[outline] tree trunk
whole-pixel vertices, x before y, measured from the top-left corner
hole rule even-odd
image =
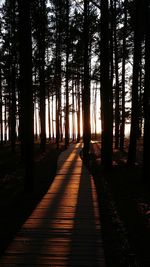
[[[133,66],[133,74],[132,93],[132,101],[131,120],[131,124],[130,139],[128,155],[128,159],[127,161],[129,165],[134,165],[136,160],[136,149],[137,145],[138,129],[138,117],[139,113],[138,106],[138,80],[140,63],[141,51],[141,1],[139,0],[137,0],[136,3],[135,21],[134,40],[134,47]]]
[[[16,134],[16,10],[15,12],[16,6],[16,0],[11,0],[13,1],[9,1],[9,27],[8,33],[9,39],[8,52],[9,60],[8,75],[6,83],[7,81],[9,95],[8,102],[8,124],[9,138],[11,145],[12,152],[15,152]]]
[[[2,79],[1,66],[0,67],[0,137],[1,135],[0,142],[2,146],[3,142],[3,124],[2,109],[3,105],[2,94]]]
[[[109,76],[109,52],[108,54],[109,48],[109,40],[108,25],[109,21],[108,20],[109,16],[108,9],[108,0],[102,0],[101,3],[101,113],[102,133],[102,137],[101,158],[101,162],[104,167],[109,168],[112,166],[112,138],[113,134],[112,119],[112,89],[110,85]]]
[[[11,146],[12,152],[15,152],[16,136],[16,72],[15,67],[16,67],[13,63],[12,69],[11,86],[12,95],[11,102],[11,115],[10,113],[11,121]]]
[[[74,99],[75,101],[74,96],[75,96],[74,91],[74,80],[72,77],[72,140],[75,141],[75,104]]]
[[[53,105],[54,101],[54,95],[52,92],[52,127],[51,132],[52,130],[52,137],[54,141],[54,109]]]
[[[143,97],[142,86],[142,81],[143,77],[142,72],[143,69],[141,67],[140,71],[139,80],[139,120],[138,135],[138,139],[142,137],[142,129],[143,125],[142,127],[143,121],[143,101],[142,97],[143,99],[142,95]],[[141,63],[142,65],[142,62]]]
[[[31,0],[18,0],[19,12],[19,31],[20,53],[20,86],[21,108],[21,140],[23,151],[23,155],[25,166],[25,190],[29,192],[33,192],[33,142],[34,138],[33,127],[33,103],[32,80],[32,54],[31,35],[30,14],[30,10]]]
[[[46,20],[45,21],[46,11],[46,7],[45,0],[41,0],[40,3],[40,13],[41,22],[40,26],[39,51],[40,58],[39,59],[40,64],[39,69],[39,73],[40,91],[40,114],[41,132],[41,136],[40,134],[41,139],[40,148],[41,146],[41,151],[45,152],[46,138],[46,120],[45,101],[45,73],[44,69],[45,65],[45,45],[46,47],[45,40],[45,30],[46,24],[45,26]]]
[[[80,115],[81,117],[80,113],[81,115],[80,109],[80,105],[81,107],[80,102],[80,78],[78,74],[77,79],[77,85],[76,83],[77,89],[77,142],[80,142]]]
[[[6,144],[7,141],[7,97],[5,94],[5,107],[4,120],[4,140]]]
[[[144,138],[143,157],[143,176],[145,181],[150,181],[149,177],[150,159],[149,155],[150,151],[150,11],[149,2],[150,1],[146,0],[146,12],[145,10],[146,18],[146,23],[145,27],[146,31],[145,46],[145,79],[144,98]]]
[[[95,110],[94,108],[95,112],[94,116],[95,124],[95,141],[97,138],[97,80],[96,82],[96,86],[94,91],[95,91],[94,100]]]
[[[110,62],[109,64],[110,66],[110,85],[113,89],[114,83],[114,74],[115,70],[114,61],[114,30],[115,20],[116,18],[114,16],[114,0],[110,0],[110,28],[109,33],[110,45],[109,52],[110,60],[109,58]],[[115,112],[113,108],[113,112],[112,114],[113,118],[113,122],[112,122],[114,126],[114,124]],[[115,95],[113,91],[112,92],[112,97],[113,99],[111,100],[115,102],[114,97]]]
[[[117,26],[116,15],[117,17],[116,10],[116,0],[115,0],[114,7],[114,42],[115,58],[115,76],[116,80],[115,89],[115,147],[117,150],[119,146],[119,142],[120,128],[120,118],[119,101],[119,82],[118,65],[118,51],[117,34]]]
[[[59,2],[56,2],[56,39],[56,64],[55,75],[56,101],[56,140],[57,148],[59,147],[60,135],[60,118],[61,100],[61,41],[61,23],[60,18],[61,20],[62,10],[61,1],[57,1]]]
[[[36,103],[36,99],[35,97],[34,110],[34,114],[35,114],[34,118],[35,130],[34,128],[35,135],[35,139],[37,142],[38,138],[38,128],[37,121],[38,117],[37,119],[37,112]]]
[[[121,113],[121,119],[120,136],[120,148],[122,152],[124,150],[124,146],[125,130],[125,72],[126,54],[126,37],[127,29],[126,31],[127,25],[127,6],[128,0],[125,0],[124,3],[124,23],[123,36],[123,40],[122,57],[122,93],[121,91],[122,95],[121,100],[122,100]]]
[[[60,137],[59,124],[59,115],[60,109],[59,105],[60,91],[59,84],[58,87],[56,89],[56,144],[58,149],[59,147],[59,141]]]
[[[60,92],[59,105],[60,106],[59,117],[60,127],[59,125],[60,129],[60,140],[62,143],[63,139],[63,134],[62,121],[62,109],[61,111],[62,104],[62,100],[61,89],[60,87]]]
[[[69,0],[66,0],[66,104],[65,121],[65,148],[67,148],[69,144],[69,65],[68,67],[69,59]]]
[[[84,142],[83,151],[83,157],[86,159],[88,157],[90,146],[91,134],[90,115],[90,88],[89,69],[89,2],[88,0],[84,0],[84,78],[83,97],[83,102],[82,100],[83,106],[83,144]]]
[[[51,114],[50,101],[50,93],[48,90],[48,122],[49,136],[49,141],[51,141]]]

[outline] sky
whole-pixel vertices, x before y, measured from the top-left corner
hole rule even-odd
[[[0,5],[4,3],[6,1],[4,0],[0,0]]]
[[[100,97],[98,93],[97,100],[97,106],[96,104],[97,108],[97,113],[96,111],[97,116],[96,121],[97,119],[97,132],[100,132],[101,128],[100,130],[101,126],[100,128]],[[91,123],[92,131],[94,131],[95,125],[94,127],[93,120],[93,105],[91,105]],[[129,132],[129,125],[126,125],[126,133],[128,136]],[[0,6],[6,1],[4,0],[0,0]],[[93,102],[92,95],[91,96],[91,102]],[[80,3],[80,0],[76,1]],[[46,116],[47,118],[47,113]],[[47,131],[48,133],[48,128]],[[71,124],[71,121],[70,122]]]

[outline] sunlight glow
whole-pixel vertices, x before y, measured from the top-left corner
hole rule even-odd
[[[50,187],[47,193],[43,198],[41,202],[37,205],[36,209],[33,211],[28,220],[24,223],[23,228],[25,232],[27,228],[33,227],[31,223],[34,223],[34,228],[38,227],[42,224],[42,220],[36,218],[41,217],[48,213],[51,214],[50,219],[46,222],[48,228],[61,228],[60,222],[57,222],[61,214],[61,219],[62,219],[69,215],[74,216],[75,214],[80,179],[82,164],[81,160],[78,162],[79,155],[76,153],[72,153],[72,147],[70,147],[70,154],[65,159],[64,155],[65,151],[59,156],[57,173],[54,181]],[[68,202],[69,199],[69,205],[71,209],[71,212],[66,214],[69,211],[64,208]],[[76,144],[76,148],[80,148],[81,144]],[[73,223],[67,227],[72,228],[73,227]],[[75,174],[76,170],[79,174]],[[52,218],[56,218],[53,221]],[[69,177],[68,175],[69,172]],[[78,164],[79,163],[79,167]]]
[[[95,135],[95,134],[99,134],[101,133],[101,129],[100,108],[100,93],[97,89],[93,83],[93,86],[91,90],[91,105],[90,109],[91,125],[91,133]],[[54,95],[52,99],[52,97],[50,97],[50,105],[49,103],[50,110],[48,111],[48,103],[48,99],[46,99],[46,136],[48,139],[49,135],[49,128],[48,124],[49,124],[48,112],[49,112],[50,112],[50,116],[51,120],[50,119],[51,138],[54,134],[54,137],[56,137],[56,106],[55,104],[56,98]],[[69,132],[70,138],[73,138],[73,133],[76,140],[77,136],[77,111],[76,113],[77,107],[75,102],[75,111],[71,110],[69,114]],[[34,115],[34,130],[35,134],[37,131],[38,137],[40,133],[40,125],[39,108],[39,104],[37,103],[35,104]],[[64,106],[65,104],[63,100],[62,102],[62,128],[63,138],[65,135],[65,131]],[[125,136],[128,137],[130,133],[130,123],[126,123],[125,128]],[[81,137],[83,133],[82,126],[82,108],[80,107],[80,131]],[[70,107],[72,104],[72,98],[70,95],[70,101],[69,99]],[[3,109],[3,117],[4,115],[5,111]]]

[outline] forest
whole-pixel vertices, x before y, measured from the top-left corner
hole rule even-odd
[[[1,210],[5,209],[4,203],[10,193],[15,198],[19,191],[30,196],[26,204],[27,211],[22,216],[27,216],[29,207],[34,206],[33,196],[36,192],[36,175],[50,171],[48,164],[52,167],[52,176],[54,176],[58,155],[72,143],[83,143],[81,158],[92,174],[94,178],[100,201],[105,208],[101,215],[104,231],[104,244],[108,260],[108,267],[126,266],[149,266],[150,260],[148,251],[150,239],[150,209],[149,204],[150,174],[150,48],[150,1],[132,0],[20,0],[0,0],[0,165],[1,171],[0,178]],[[109,244],[109,235],[112,235],[117,245]],[[0,246],[1,253],[6,245],[2,238]],[[111,223],[112,233],[108,231]],[[44,191],[40,191],[40,198]],[[15,222],[15,229],[19,223]],[[112,262],[108,259],[112,256]]]

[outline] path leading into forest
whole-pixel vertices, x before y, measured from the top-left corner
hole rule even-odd
[[[98,204],[95,186],[92,178],[83,164],[80,158],[79,153],[81,149],[81,144],[72,145],[59,156],[58,163],[57,173],[54,181],[45,195],[33,212],[23,225],[13,241],[9,246],[0,260],[0,266],[15,267],[13,266],[28,267],[36,266],[45,267],[61,266],[80,267],[84,266],[91,267],[105,267],[105,262],[101,229]]]

